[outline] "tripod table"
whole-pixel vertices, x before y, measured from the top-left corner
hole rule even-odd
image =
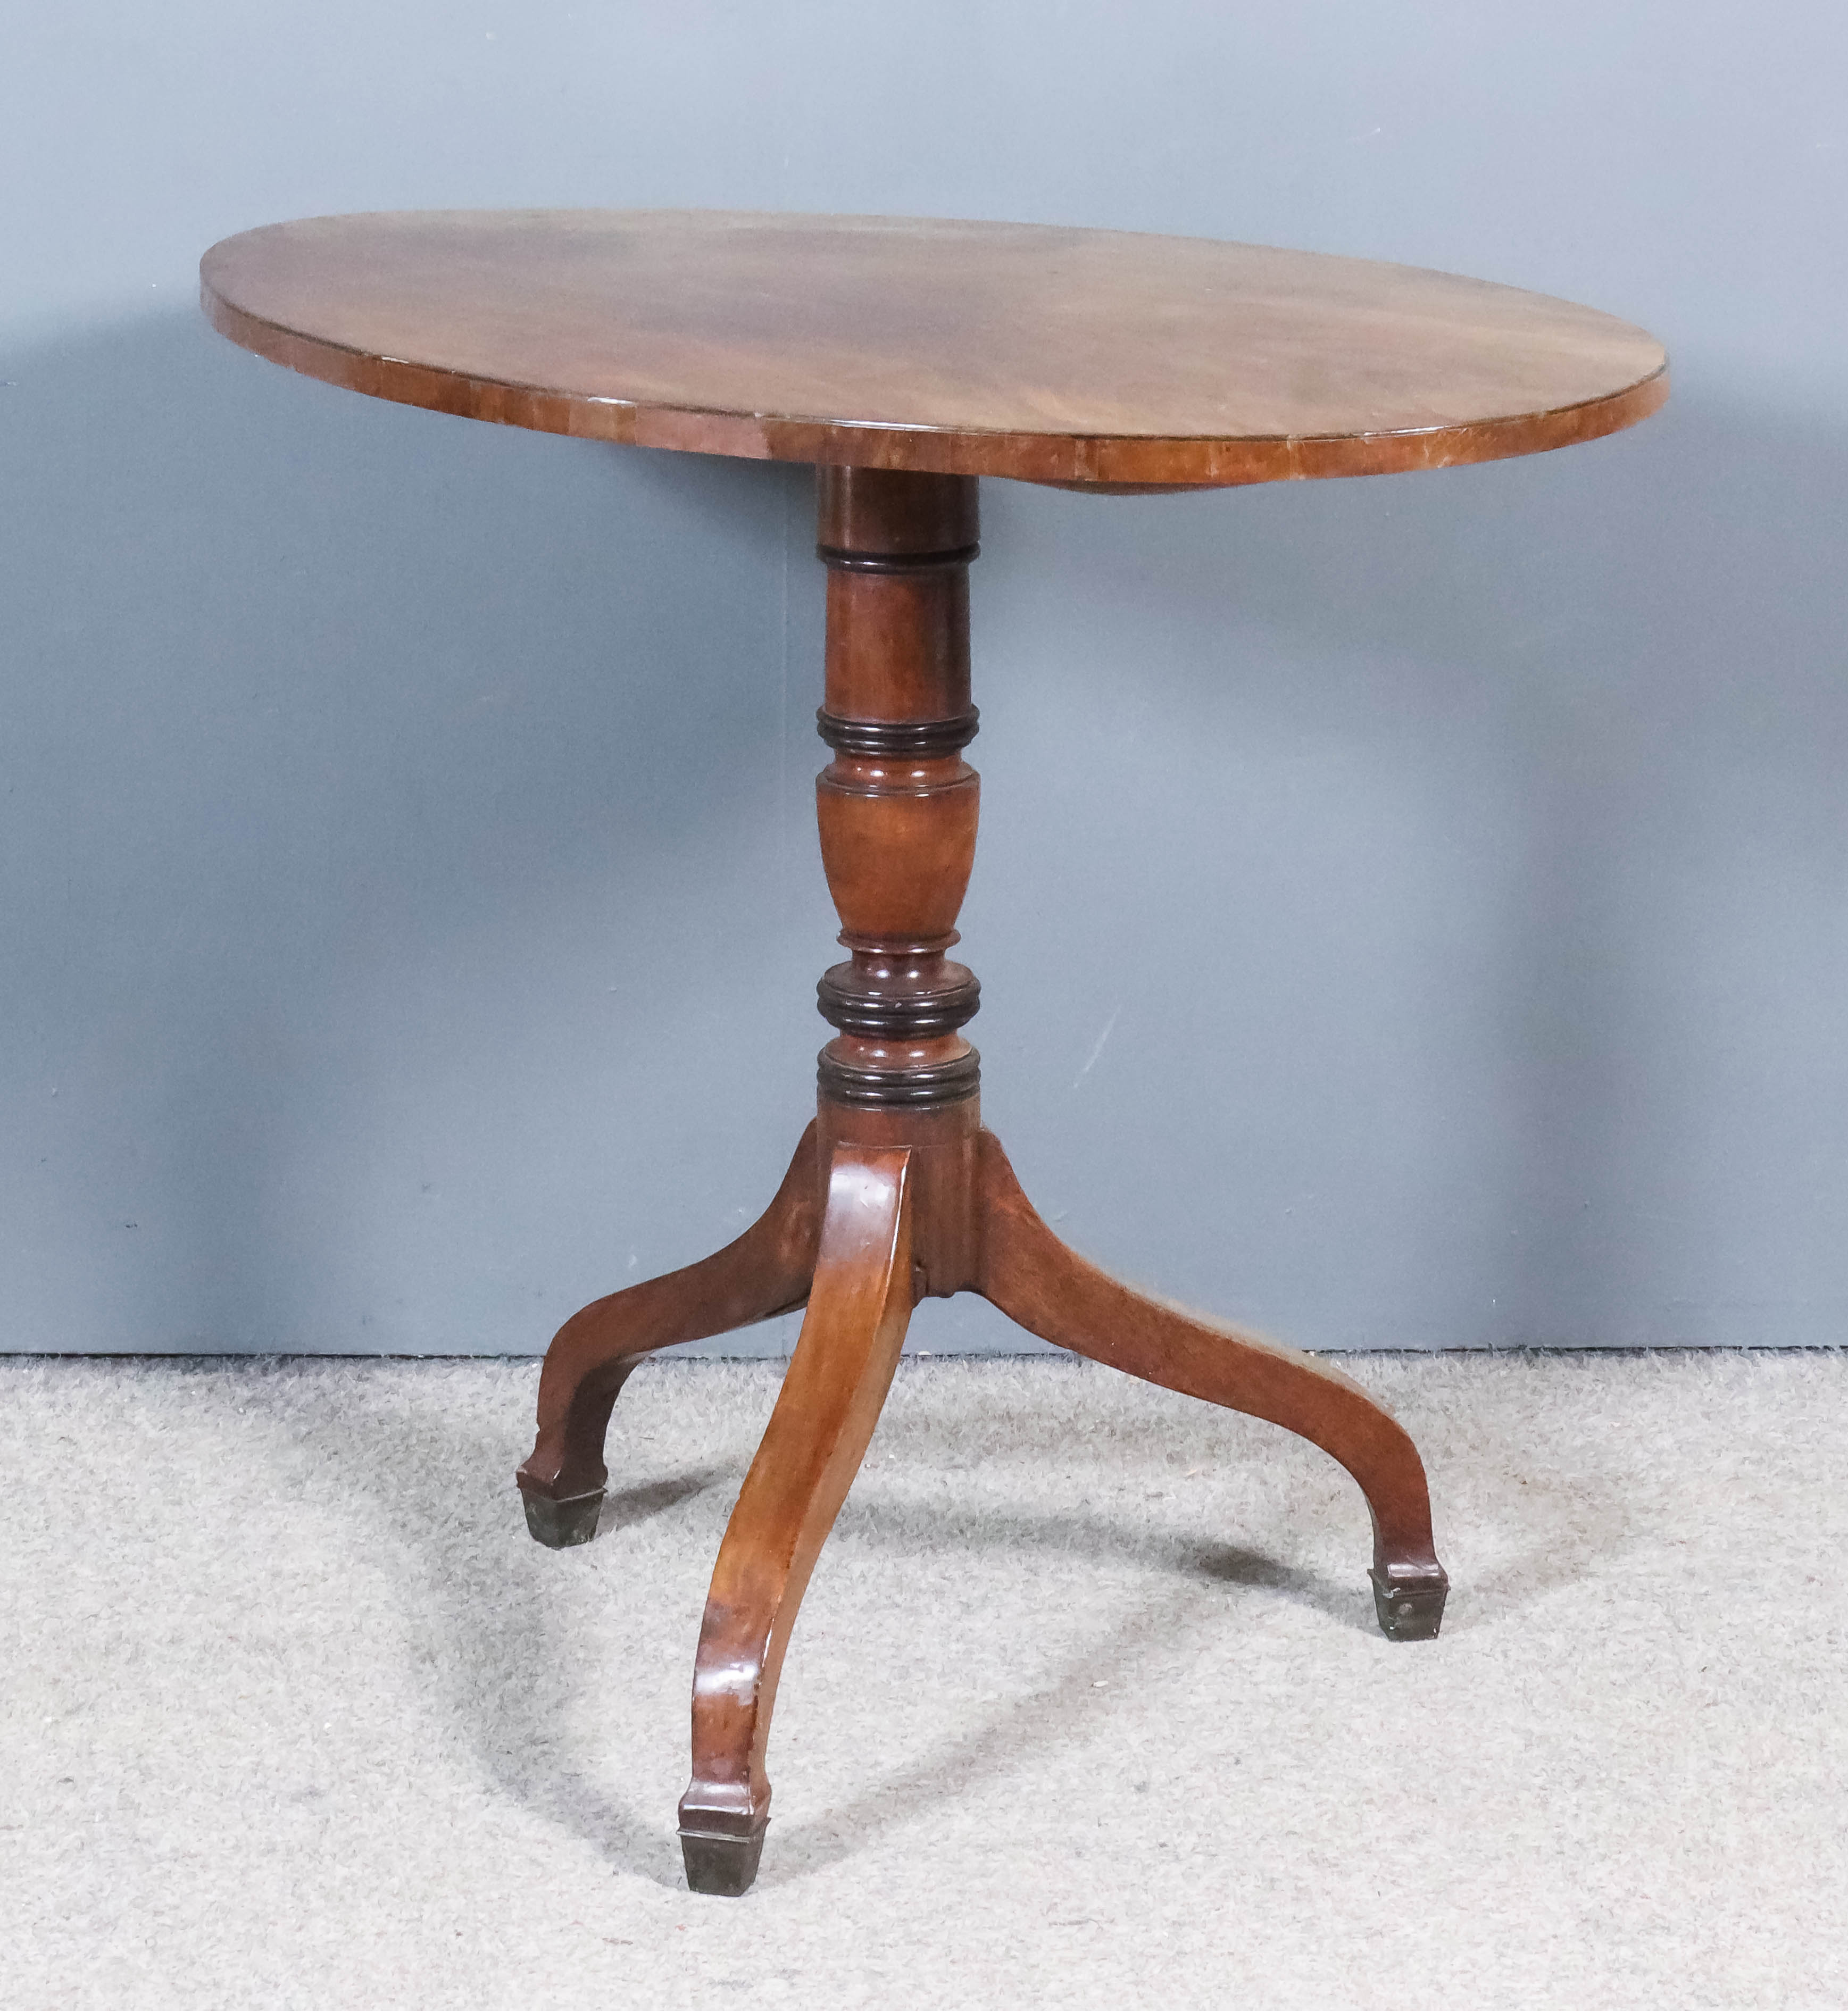
[[[202,262],[205,311],[234,342],[311,376],[381,397],[466,416],[610,442],[814,464],[827,596],[820,848],[848,957],[821,977],[818,1111],[763,1218],[716,1255],[592,1303],[564,1324],[545,1358],[535,1449],[518,1475],[532,1534],[554,1547],[590,1540],[606,1484],[605,1430],[622,1383],[646,1354],[806,1305],[799,1341],[720,1549],[695,1660],[692,1781],[678,1808],[688,1882],[699,1892],[740,1894],[757,1875],[771,1795],[764,1761],[778,1675],[803,1589],[867,1447],[918,1298],[975,1290],[1042,1338],[1160,1385],[1273,1422],[1320,1446],[1352,1474],[1372,1512],[1378,1622],[1394,1641],[1436,1635],[1448,1583],[1433,1550],[1426,1473],[1411,1438],[1360,1386],[1321,1361],[1131,1292],[1066,1249],[1034,1212],[978,1111],[979,1058],[962,1031],[978,1009],[977,980],[949,954],[974,852],[979,781],[963,754],[977,730],[969,673],[967,585],[985,475],[1119,494],[1431,468],[1533,453],[1606,435],[1645,418],[1668,396],[1665,354],[1645,332],[1599,312],[1515,289],[1398,265],[1189,238],[969,222],[694,212],[535,212],[372,214],[277,224],[224,240]]]

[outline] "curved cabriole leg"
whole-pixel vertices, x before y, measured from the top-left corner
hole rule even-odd
[[[726,1333],[800,1305],[808,1294],[819,1234],[821,1190],[815,1125],[810,1123],[776,1195],[764,1215],[732,1244],[696,1264],[599,1299],[576,1313],[558,1330],[547,1353],[539,1385],[536,1449],[517,1473],[530,1532],[542,1544],[557,1548],[589,1542],[594,1536],[607,1479],[603,1447],[611,1409],[628,1375],[646,1354],[670,1345]]]
[[[1448,1583],[1433,1550],[1427,1485],[1422,1461],[1408,1434],[1358,1385],[1315,1358],[1143,1297],[1071,1252],[1035,1214],[993,1134],[981,1134],[978,1163],[986,1241],[980,1291],[1002,1311],[1038,1337],[1159,1385],[1276,1423],[1318,1445],[1339,1461],[1358,1482],[1372,1512],[1375,1541],[1372,1577],[1380,1629],[1392,1640],[1426,1639],[1437,1635]]]
[[[914,1299],[908,1151],[839,1146],[832,1161],[814,1281],[799,1340],[760,1447],[745,1480],[721,1548],[703,1617],[693,1691],[693,1778],[678,1808],[687,1882],[694,1892],[736,1896],[750,1886],[760,1860],[771,1793],[764,1762],[780,1669],[799,1603],[815,1561],[863,1457],[896,1369]]]

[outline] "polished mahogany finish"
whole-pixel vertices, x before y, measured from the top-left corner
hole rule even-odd
[[[407,212],[310,219],[255,230],[214,246],[202,265],[205,309],[223,332],[247,348],[333,383],[415,405],[576,436],[759,458],[1110,486],[1216,486],[1432,468],[1532,453],[1614,432],[1651,412],[1667,395],[1664,351],[1647,333],[1604,314],[1516,289],[1392,264],[1184,237],[996,222],[699,212]]]
[[[728,1526],[703,1625],[695,1681],[693,1778],[680,1807],[687,1877],[696,1890],[736,1895],[756,1876],[771,1794],[764,1760],[778,1676],[803,1587],[866,1448],[916,1299],[976,1290],[1040,1337],[1152,1382],[1281,1424],[1330,1452],[1357,1480],[1373,1519],[1373,1592],[1381,1630],[1398,1641],[1436,1635],[1447,1586],[1433,1548],[1425,1472],[1409,1436],[1354,1381],[1309,1356],[1139,1296],[1066,1250],[1035,1214],[979,1112],[979,1056],[960,1031],[979,1002],[973,974],[946,958],[974,855],[978,785],[960,749],[975,725],[969,683],[967,571],[977,547],[976,484],[965,478],[826,468],[820,475],[818,553],[829,568],[824,738],[835,753],[817,782],[824,863],[852,959],[829,970],[819,987],[821,1013],[840,1030],[819,1056],[819,1116],[764,1221],[708,1263],[596,1303],[560,1331],[541,1376],[539,1445],[520,1475],[533,1534],[554,1544],[589,1539],[602,1497],[602,1433],[621,1382],[646,1351],[710,1328],[721,1301],[749,1318],[799,1301],[812,1271],[807,1314],[782,1395]]]
[[[1332,1366],[1266,1339],[1147,1298],[1120,1283],[1063,1246],[1031,1207],[996,1138],[985,1131],[979,1142],[977,1180],[983,1237],[981,1274],[976,1288],[1022,1327],[1044,1340],[1161,1386],[1277,1424],[1312,1442],[1338,1461],[1359,1484],[1372,1515],[1374,1537],[1373,1577],[1379,1625],[1391,1639],[1427,1639],[1437,1632],[1448,1582],[1435,1556],[1426,1479],[1411,1437],[1358,1384]]]
[[[802,1593],[870,1442],[899,1359],[915,1296],[908,1149],[840,1145],[833,1151],[819,1254],[803,1329],[761,1445],[747,1475],[721,1545],[705,1611],[694,1671],[692,1781],[678,1807],[688,1881],[696,1889],[737,1894],[752,1881],[760,1853],[771,1792],[764,1763],[778,1678]]]
[[[841,1030],[821,1057],[821,1085],[837,1101],[924,1107],[974,1094],[979,1063],[958,1030],[977,1009],[980,987],[967,968],[945,959],[974,863],[980,781],[961,752],[977,728],[970,694],[967,566],[978,550],[977,486],[973,479],[842,468],[820,471],[817,552],[828,568],[824,703],[817,723],[835,756],[817,781],[817,815],[823,864],[851,960],[827,972],[817,989],[822,1014]]]
[[[817,554],[827,569],[827,642],[817,803],[822,859],[848,956],[821,978],[817,1112],[763,1219],[716,1256],[588,1305],[558,1331],[541,1372],[537,1443],[518,1476],[532,1536],[555,1547],[589,1540],[604,1497],[605,1430],[625,1379],[650,1351],[807,1306],[780,1398],[730,1518],[709,1593],[695,1665],[692,1780],[679,1807],[685,1867],[695,1890],[739,1895],[757,1874],[771,1799],[765,1760],[778,1681],[804,1588],[870,1441],[917,1298],[974,1290],[1042,1339],[1160,1385],[1277,1423],[1326,1450],[1356,1480],[1372,1516],[1376,1618],[1391,1640],[1436,1635],[1448,1585],[1433,1548],[1426,1476],[1412,1439],[1358,1384],[1321,1361],[1131,1291],[1065,1248],[1033,1210],[980,1113],[980,1058],[965,1035],[981,988],[951,951],[974,853],[979,805],[968,644],[968,567],[978,553],[977,475],[1007,475],[1100,491],[1209,486],[1447,465],[1551,448],[1634,423],[1667,396],[1665,359],[1651,337],[1608,316],[1514,290],[1396,266],[1191,240],[1000,225],[680,212],[537,212],[329,218],[269,227],[215,246],[202,267],[205,306],[221,330],[259,353],[339,384],[444,411],[589,437],[818,464]]]
[[[628,1375],[648,1354],[668,1346],[731,1332],[799,1306],[806,1301],[815,1264],[821,1219],[817,1126],[806,1129],[778,1191],[763,1216],[729,1246],[693,1265],[600,1298],[579,1311],[557,1332],[548,1351],[538,1397],[538,1443],[517,1475],[532,1536],[554,1548],[589,1541],[594,1536],[607,1479],[603,1444],[611,1410]]]

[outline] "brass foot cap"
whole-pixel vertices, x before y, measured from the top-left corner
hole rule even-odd
[[[563,1549],[589,1543],[596,1535],[605,1490],[602,1490],[560,1500],[522,1486],[522,1493],[529,1531],[534,1540],[549,1548]]]
[[[679,1831],[688,1888],[694,1892],[721,1896],[740,1896],[750,1888],[757,1874],[767,1822],[767,1818],[747,1835],[739,1835],[682,1829]]]
[[[1427,1640],[1438,1635],[1448,1589],[1447,1576],[1437,1566],[1390,1566],[1383,1570],[1376,1566],[1370,1570],[1378,1624],[1386,1638],[1396,1641]]]

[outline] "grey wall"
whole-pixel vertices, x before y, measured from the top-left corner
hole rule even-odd
[[[769,1194],[811,1095],[812,982],[832,947],[810,823],[821,595],[801,472],[608,450],[397,409],[293,378],[212,336],[191,304],[199,251],[269,219],[361,208],[587,203],[878,210],[1083,222],[1246,238],[1450,268],[1588,301],[1652,326],[1675,354],[1677,400],[1639,432],[1539,460],[1437,475],[1123,501],[988,484],[976,616],[986,817],[964,952],[984,978],[987,1109],[1044,1209],[1077,1244],[1128,1274],[1316,1347],[1839,1342],[1848,1337],[1847,682],[1842,676],[1848,28],[1814,4],[1464,5],[618,5],[333,0],[306,11],[196,1],[9,9],[0,84],[4,671],[0,797],[0,1346],[16,1349],[532,1351],[578,1302],[723,1240]],[[984,1307],[924,1308],[917,1346],[1012,1345]]]

